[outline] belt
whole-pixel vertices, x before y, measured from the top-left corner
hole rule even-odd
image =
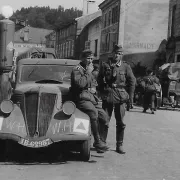
[[[112,86],[112,88],[116,88],[123,89],[126,87],[122,85],[120,85],[113,83]]]

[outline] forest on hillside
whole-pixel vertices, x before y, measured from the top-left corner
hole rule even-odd
[[[64,7],[60,6],[56,9],[50,8],[49,6],[45,7],[41,7],[35,6],[37,7],[20,8],[22,9],[15,11],[13,15],[10,19],[15,22],[16,22],[16,19],[22,20],[26,21],[29,26],[33,27],[49,29],[57,29],[61,27],[67,23],[71,21],[75,18],[82,16],[82,11],[75,8],[65,9]],[[0,17],[1,20],[3,18],[1,14]]]

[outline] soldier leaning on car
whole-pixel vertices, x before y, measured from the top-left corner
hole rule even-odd
[[[125,110],[125,104],[129,98],[129,96],[125,89],[126,85],[128,85],[128,87],[133,89],[135,85],[135,78],[132,71],[131,67],[125,62],[122,61],[123,53],[123,51],[122,46],[115,45],[113,52],[113,59],[103,63],[100,69],[98,80],[99,88],[102,100],[102,105],[103,109],[107,112],[109,121],[110,121],[112,114],[113,108],[114,110],[116,122],[116,152],[123,154],[125,153],[123,149],[124,130],[126,126],[124,122]],[[108,128],[104,133],[104,142],[106,142],[107,135],[108,133]]]
[[[100,123],[104,125],[104,127],[108,126],[108,121],[106,112],[102,109],[102,105],[101,107],[98,102],[99,100],[96,94],[97,81],[96,80],[92,73],[93,69],[93,65],[92,63],[93,59],[93,55],[91,51],[89,50],[85,50],[82,54],[82,59],[80,63],[80,64],[73,68],[71,75],[71,89],[73,93],[74,100],[78,108],[88,115],[90,118],[92,133],[94,137],[94,142],[93,146],[99,151],[99,150],[106,151],[108,148],[105,143],[102,142],[101,137],[99,131],[99,126],[98,122],[102,122]]]

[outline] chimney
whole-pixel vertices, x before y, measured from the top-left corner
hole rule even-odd
[[[29,29],[25,29],[24,32],[24,41],[27,41],[25,42],[29,41]]]
[[[91,14],[97,11],[98,11],[98,7],[99,3],[98,4],[97,0],[83,0],[83,16],[89,14]]]

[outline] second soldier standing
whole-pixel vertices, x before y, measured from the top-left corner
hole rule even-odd
[[[112,114],[114,108],[114,112],[116,121],[116,152],[122,154],[124,154],[123,146],[124,132],[126,126],[124,122],[125,111],[125,103],[128,101],[129,97],[128,93],[126,92],[125,88],[128,84],[128,87],[134,89],[135,83],[135,78],[132,71],[131,67],[126,63],[122,61],[123,53],[123,51],[122,46],[115,45],[113,52],[113,59],[103,63],[102,64],[99,75],[99,88],[102,99],[102,104],[103,108],[106,112],[108,115],[109,121],[110,121]],[[104,141],[106,142],[107,135],[108,133],[108,128],[104,134]]]

